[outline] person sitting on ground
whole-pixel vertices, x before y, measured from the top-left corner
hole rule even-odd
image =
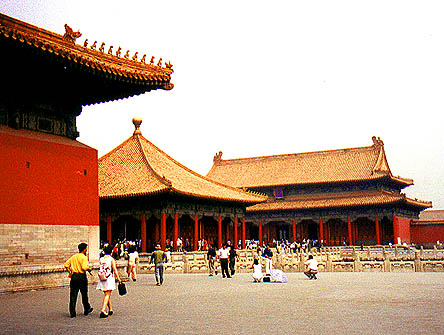
[[[261,282],[263,277],[261,263],[260,265],[258,259],[254,259],[254,262],[252,267],[253,269],[253,273],[252,275],[254,282]]]
[[[318,262],[314,259],[312,255],[309,255],[308,259],[305,263],[305,264],[307,267],[307,271],[304,272],[304,273],[310,280],[313,279],[317,279],[316,275],[318,272]]]

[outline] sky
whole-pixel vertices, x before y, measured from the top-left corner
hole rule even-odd
[[[379,136],[384,142],[389,164],[393,175],[414,179],[414,184],[403,191],[410,197],[433,202],[433,209],[444,209],[444,26],[442,1],[340,1],[279,1],[243,0],[218,2],[205,0],[189,1],[135,1],[1,0],[0,12],[62,35],[65,23],[83,35],[76,42],[83,45],[84,40],[104,42],[106,51],[110,45],[135,52],[173,63],[172,83],[176,86],[170,91],[156,90],[136,97],[84,107],[76,123],[81,136],[77,140],[98,150],[99,157],[107,153],[132,135],[134,128],[131,121],[134,116],[142,117],[142,135],[181,163],[204,176],[210,170],[215,152],[222,151],[225,159],[358,147],[372,145],[371,136]]]

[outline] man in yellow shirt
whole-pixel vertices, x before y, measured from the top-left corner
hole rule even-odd
[[[86,275],[86,271],[92,271],[88,263],[88,259],[86,255],[87,251],[87,243],[80,243],[78,246],[79,253],[75,254],[65,262],[64,267],[68,270],[71,279],[70,284],[70,298],[69,309],[71,317],[76,317],[76,306],[77,298],[79,290],[80,290],[82,298],[82,302],[84,309],[84,316],[89,314],[94,310],[91,306],[88,301],[88,284]]]

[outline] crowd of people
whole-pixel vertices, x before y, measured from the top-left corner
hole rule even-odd
[[[137,280],[136,266],[139,258],[138,252],[141,244],[137,241],[125,241],[112,244],[105,243],[102,247],[100,253],[98,276],[99,280],[96,288],[104,293],[100,314],[100,318],[106,318],[114,314],[111,302],[111,292],[116,289],[116,281],[120,285],[122,281],[116,266],[116,260],[122,258],[128,261],[127,268],[127,274],[133,281]],[[88,300],[88,284],[86,272],[92,273],[87,256],[87,243],[80,243],[78,247],[79,252],[68,259],[63,266],[69,271],[70,283],[70,294],[69,311],[72,318],[76,317],[76,304],[78,295],[80,291],[85,315],[89,315],[93,310]],[[209,276],[213,276],[218,274],[216,262],[220,263],[222,278],[232,278],[236,271],[236,261],[239,261],[239,256],[236,250],[236,245],[232,244],[230,240],[224,243],[218,251],[215,244],[208,245],[205,240],[200,240],[201,251],[207,251]],[[261,245],[255,241],[248,241],[248,248],[253,249],[253,264],[251,265],[253,281],[257,282],[266,281],[272,270],[273,251],[268,243]],[[154,263],[156,283],[157,287],[163,284],[164,263],[170,261],[170,250],[168,246],[164,252],[158,243],[151,255],[150,263]],[[290,244],[286,241],[273,241],[272,247],[279,253],[284,252],[288,253],[297,252],[299,245]],[[306,262],[307,270],[304,274],[311,279],[316,279],[318,262],[310,255]],[[299,248],[309,248],[316,245],[310,245],[310,241],[304,241]],[[265,266],[265,274],[262,273],[262,259]],[[186,244],[181,248],[187,248]]]

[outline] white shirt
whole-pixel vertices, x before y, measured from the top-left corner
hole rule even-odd
[[[314,259],[310,259],[306,261],[305,264],[309,266],[307,267],[312,270],[318,270],[318,262]]]
[[[221,248],[219,251],[219,257],[222,259],[228,259],[229,255],[229,249],[227,248]]]

